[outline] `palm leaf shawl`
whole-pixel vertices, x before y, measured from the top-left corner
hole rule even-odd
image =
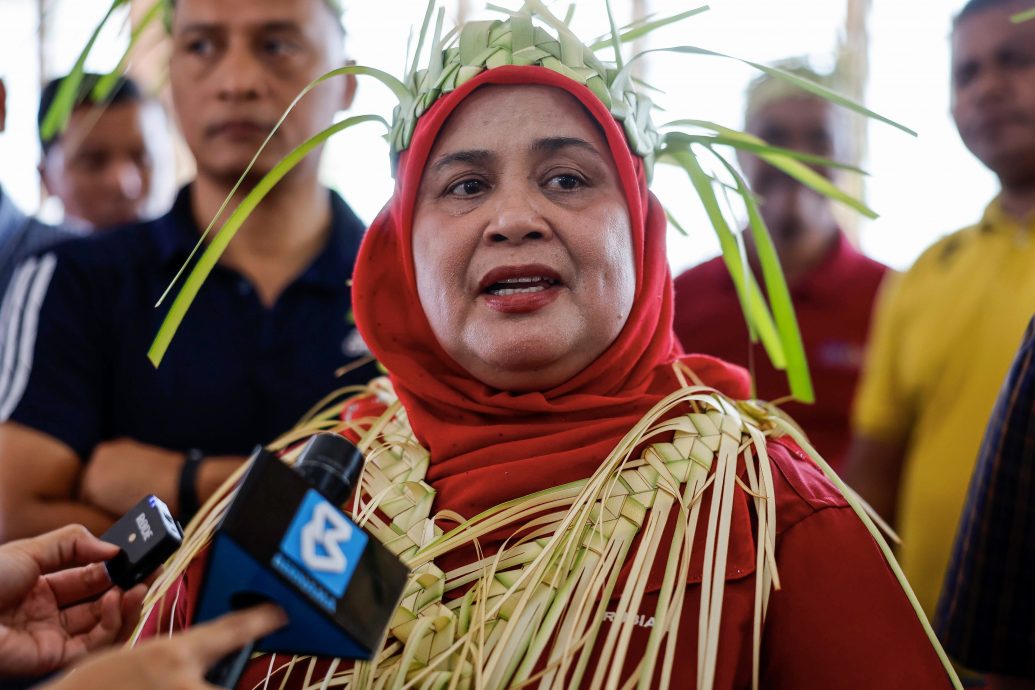
[[[272,445],[291,463],[307,435],[328,430],[357,436],[367,462],[349,511],[357,521],[412,568],[409,584],[384,643],[372,662],[335,662],[318,678],[314,657],[269,656],[270,676],[283,671],[305,675],[305,688],[469,688],[478,690],[529,686],[554,690],[575,687],[612,690],[630,688],[668,687],[674,671],[677,631],[684,612],[686,584],[693,548],[704,548],[697,658],[697,688],[710,690],[715,677],[735,492],[744,492],[754,506],[757,523],[753,633],[753,687],[758,688],[761,634],[769,597],[780,586],[775,554],[776,519],[772,468],[766,440],[791,434],[842,492],[883,550],[955,684],[959,684],[887,546],[860,500],[843,484],[786,419],[771,407],[732,399],[694,381],[693,373],[675,364],[682,386],[655,405],[587,478],[506,502],[469,519],[447,512],[431,513],[435,491],[425,480],[430,456],[417,442],[386,378],[348,393],[377,396],[388,408],[379,418],[339,421],[354,396],[312,415]],[[167,618],[181,603],[171,593],[178,577],[211,539],[235,493],[242,470],[206,504],[188,528],[185,543],[149,592],[144,614]],[[666,565],[645,654],[639,660],[628,658],[628,644],[636,626],[652,566],[659,559]],[[474,549],[477,560],[444,573],[435,560],[457,548]],[[496,554],[482,557],[478,541],[501,529],[511,535]],[[671,522],[676,530],[667,544],[661,534]],[[611,662],[589,666],[593,653]],[[602,626],[608,606],[611,626]],[[623,583],[618,576],[624,568],[630,573]],[[445,532],[441,523],[458,524]]]

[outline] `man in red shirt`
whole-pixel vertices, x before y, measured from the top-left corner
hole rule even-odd
[[[887,268],[855,251],[837,225],[831,202],[754,156],[742,155],[739,161],[748,181],[760,198],[761,213],[769,229],[790,287],[816,392],[816,405],[788,404],[784,408],[800,424],[824,458],[837,470],[847,449],[851,405],[860,370],[876,291]],[[772,366],[761,345],[751,346],[734,286],[720,256],[683,273],[675,281],[676,302],[674,328],[686,351],[713,355],[752,369],[759,398],[776,400],[789,394],[786,375]],[[771,144],[836,160],[847,133],[842,116],[829,102],[765,75],[749,85],[744,129]],[[798,64],[784,66],[804,77],[822,83],[829,80]],[[750,233],[743,233],[752,264],[757,261]],[[827,177],[833,176],[830,169],[819,169]]]

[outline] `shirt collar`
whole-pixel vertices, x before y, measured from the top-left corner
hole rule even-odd
[[[838,229],[833,246],[829,249],[826,257],[799,281],[790,288],[793,296],[804,296],[810,294],[823,294],[837,291],[837,286],[842,282],[862,256],[853,246],[843,231]]]
[[[1020,219],[1010,215],[1002,208],[1001,199],[998,194],[987,206],[978,227],[985,232],[999,231],[1011,228],[1020,233],[1025,232],[1030,233],[1035,231],[1035,210],[1029,212],[1026,218]]]
[[[185,261],[197,243],[200,236],[200,231],[193,217],[190,200],[190,187],[188,184],[179,191],[170,210],[163,216],[155,220],[155,235],[160,260],[163,264],[174,261],[181,264]]]
[[[331,231],[324,247],[311,264],[294,282],[302,284],[315,285],[337,290],[343,289],[351,275],[364,226],[340,196],[332,191],[327,191],[331,196]],[[187,185],[180,190],[169,212],[156,221],[155,233],[160,260],[163,264],[175,261],[179,266],[187,259],[199,240],[201,231],[194,218],[190,198],[191,185]]]
[[[300,275],[296,282],[321,286],[335,290],[345,289],[348,282],[351,278],[364,228],[363,224],[339,195],[333,191],[328,191],[331,197],[331,230],[326,244],[321,252],[305,271]]]

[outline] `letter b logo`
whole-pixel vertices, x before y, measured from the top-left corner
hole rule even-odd
[[[328,589],[335,597],[340,597],[344,592],[367,542],[368,536],[344,516],[317,491],[310,489],[292,520],[291,524],[281,544],[281,550],[313,578]]]

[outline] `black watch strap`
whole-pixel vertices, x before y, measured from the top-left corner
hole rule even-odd
[[[178,517],[181,523],[185,525],[201,508],[197,488],[197,474],[205,455],[200,449],[191,449],[186,452],[185,461],[181,470],[178,488]]]

